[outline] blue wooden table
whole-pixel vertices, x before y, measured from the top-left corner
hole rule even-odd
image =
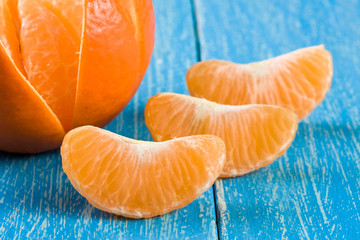
[[[360,2],[353,0],[342,1],[284,0],[271,1],[255,0],[154,0],[156,15],[156,44],[151,65],[138,92],[128,106],[106,129],[135,139],[152,140],[145,125],[143,113],[146,102],[154,94],[166,91],[187,93],[184,77],[187,69],[197,61],[215,58],[244,63],[261,60],[304,47],[323,43],[333,56],[334,66],[333,84],[324,102],[307,118],[300,123],[296,139],[285,155],[269,166],[242,177],[217,181],[215,185],[187,207],[163,216],[144,220],[131,220],[102,212],[92,207],[71,185],[62,169],[59,151],[36,155],[19,155],[0,153],[0,239],[205,239],[360,239],[360,43]]]

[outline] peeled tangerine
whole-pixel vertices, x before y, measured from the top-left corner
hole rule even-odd
[[[147,218],[167,213],[175,209],[183,207],[191,202],[204,192],[213,184],[220,174],[225,163],[225,144],[219,137],[207,135],[185,137],[159,143],[139,141],[131,139],[94,127],[84,126],[71,131],[65,136],[61,151],[63,168],[74,187],[92,204],[101,210],[131,218]]]
[[[278,105],[289,109],[295,112],[301,119],[309,115],[314,109],[324,98],[331,85],[331,80],[333,73],[332,56],[325,48],[321,45],[301,49],[270,59],[264,61],[247,64],[237,64],[230,62],[215,60],[204,61],[196,64],[189,69],[186,78],[189,91],[192,96],[202,98],[219,103],[231,105],[260,104]]]
[[[298,117],[290,110],[278,106],[264,105],[251,105],[237,106],[223,105],[197,98],[184,95],[169,93],[162,93],[150,98],[145,109],[145,121],[155,141],[164,141],[190,135],[207,134],[215,135],[221,138],[225,141],[226,149],[226,163],[220,177],[230,177],[239,176],[250,172],[270,164],[284,153],[291,144],[296,134],[298,123]]]
[[[128,103],[136,91],[149,63],[154,43],[154,14],[151,0],[134,1],[128,0],[5,0],[0,2],[0,150],[24,153],[35,153],[57,148],[61,143],[66,132],[76,127],[88,124],[98,126],[103,126],[110,122]]]

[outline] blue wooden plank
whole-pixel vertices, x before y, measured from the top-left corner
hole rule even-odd
[[[358,239],[360,235],[360,135],[359,128],[360,86],[359,82],[360,70],[360,5],[359,1],[314,1],[308,0],[300,1],[291,0],[266,1],[258,0],[251,1],[239,0],[195,0],[196,11],[202,60],[216,58],[243,63],[262,60],[303,47],[325,43],[326,48],[333,54],[334,70],[333,85],[324,102],[306,119],[300,123],[296,139],[286,154],[270,166],[242,177],[218,181],[216,185],[216,201],[219,218],[220,239],[254,239]]]
[[[212,188],[185,208],[160,217],[144,220],[131,220],[102,212],[94,208],[74,190],[63,171],[61,165],[61,161],[58,150],[50,153],[30,156],[0,153],[0,239],[77,239],[213,239],[217,239],[217,232],[214,199]],[[151,65],[139,90],[132,101],[119,117],[110,124],[107,129],[129,137],[150,141],[151,137],[144,123],[143,111],[148,98],[161,91],[187,92],[184,79],[187,68],[196,62],[196,49],[192,15],[190,1],[180,1],[154,0],[156,16],[156,45]]]

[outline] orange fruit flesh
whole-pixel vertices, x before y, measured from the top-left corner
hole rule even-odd
[[[55,148],[59,146],[65,133],[60,122],[37,93],[24,78],[17,68],[13,61],[9,61],[9,57],[5,48],[0,41],[0,79],[5,80],[0,82],[0,87],[1,91],[0,98],[0,149],[12,152],[29,153],[34,153]]]
[[[22,63],[21,53],[20,53],[18,36],[18,30],[16,25],[17,21],[16,16],[13,15],[12,5],[8,5],[6,1],[0,1],[0,42],[2,43],[7,54],[13,61],[18,70],[26,77],[26,73]]]
[[[196,64],[189,69],[186,78],[189,91],[192,96],[203,98],[222,104],[234,105],[261,104],[278,105],[289,109],[295,112],[301,119],[309,115],[314,109],[324,98],[330,87],[333,70],[331,54],[322,45],[300,49],[293,52],[260,62],[245,64],[237,64],[230,62],[215,60],[204,61]]]
[[[83,20],[83,16],[84,0],[40,0],[43,6],[45,7],[60,20],[63,25],[71,36],[76,45],[78,49],[80,48]]]
[[[132,218],[145,218],[163,214],[186,205],[194,200],[211,186],[220,174],[225,162],[225,144],[219,137],[207,135],[193,136],[160,143],[138,141],[123,137],[95,127],[86,126],[72,130],[65,136],[61,151],[64,170],[74,187],[94,206],[105,211]]]
[[[24,144],[21,138],[31,139],[34,127],[33,123],[27,121],[31,117],[23,117],[32,114],[40,114],[35,118],[52,117],[44,120],[49,124],[57,123],[52,126],[48,126],[49,132],[58,131],[57,121],[61,121],[61,127],[67,131],[75,127],[86,124],[103,126],[110,122],[128,103],[138,88],[150,60],[154,42],[154,14],[151,0],[146,0],[139,2],[129,0],[123,1],[108,0],[104,1],[96,0],[41,0],[37,1],[25,0],[8,0],[0,2],[0,41],[4,51],[1,57],[1,64],[8,66],[13,65],[9,70],[2,73],[2,81],[8,81],[8,89],[2,88],[9,94],[19,81],[25,81],[19,89],[25,92],[17,92],[17,96],[30,94],[34,99],[26,103],[43,102],[42,111],[36,111],[38,106],[21,106],[13,101],[19,99],[11,95],[12,100],[0,99],[8,110],[2,114],[12,115],[18,118],[6,123],[9,129],[0,135],[7,136],[8,132],[18,132],[16,123],[27,126],[21,129],[32,129],[17,136],[19,144],[17,149],[14,145],[9,149],[5,138],[0,144],[0,149],[7,151],[24,152],[24,148],[28,152],[46,151],[54,148],[53,143],[46,144],[46,139],[42,142],[33,141],[33,150],[28,143]],[[15,114],[22,109],[33,109],[34,111],[21,114]],[[35,134],[34,138],[41,141]],[[10,77],[19,79],[13,81]],[[44,114],[45,110],[50,112]],[[12,114],[7,113],[13,110]]]
[[[221,105],[206,100],[178,94],[166,93],[162,93],[150,98],[145,109],[145,121],[155,141],[164,141],[185,136],[201,134],[210,134],[218,136],[225,141],[227,153],[227,161],[220,177],[232,177],[242,175],[265,166],[271,163],[285,152],[290,145],[296,135],[298,118],[293,112],[282,107],[266,105],[255,105],[237,106]]]
[[[22,49],[22,57],[30,84],[38,91],[59,119],[66,131],[71,130],[73,116],[75,97],[78,62],[79,43],[74,40],[66,27],[57,16],[42,4],[41,1],[25,0],[19,0],[18,8],[21,21],[20,42]]]

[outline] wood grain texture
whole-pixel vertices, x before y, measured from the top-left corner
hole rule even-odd
[[[62,169],[60,156],[58,151],[37,155],[17,155],[0,153],[0,239],[217,239],[217,233],[214,198],[212,188],[188,206],[182,209],[160,217],[144,220],[131,220],[102,212],[92,207],[71,185]],[[145,140],[151,140],[150,134],[146,128],[143,115],[144,108],[148,98],[162,91],[170,91],[185,93],[186,89],[184,78],[186,71],[197,59],[195,34],[190,1],[179,1],[153,0],[156,14],[156,44],[151,65],[139,90],[127,108],[112,123],[107,126],[108,130],[133,138]]]
[[[277,1],[213,0],[195,0],[198,30],[202,60],[217,58],[243,63],[261,60],[311,45],[323,44],[333,54],[334,74],[332,87],[325,100],[311,115],[300,123],[296,139],[286,154],[271,165],[258,171],[239,178],[217,181],[216,186],[216,201],[219,224],[219,234],[221,239],[359,239],[360,235],[360,133],[359,128],[360,86],[359,82],[360,70],[360,14],[359,1],[291,1],[281,0]]]

